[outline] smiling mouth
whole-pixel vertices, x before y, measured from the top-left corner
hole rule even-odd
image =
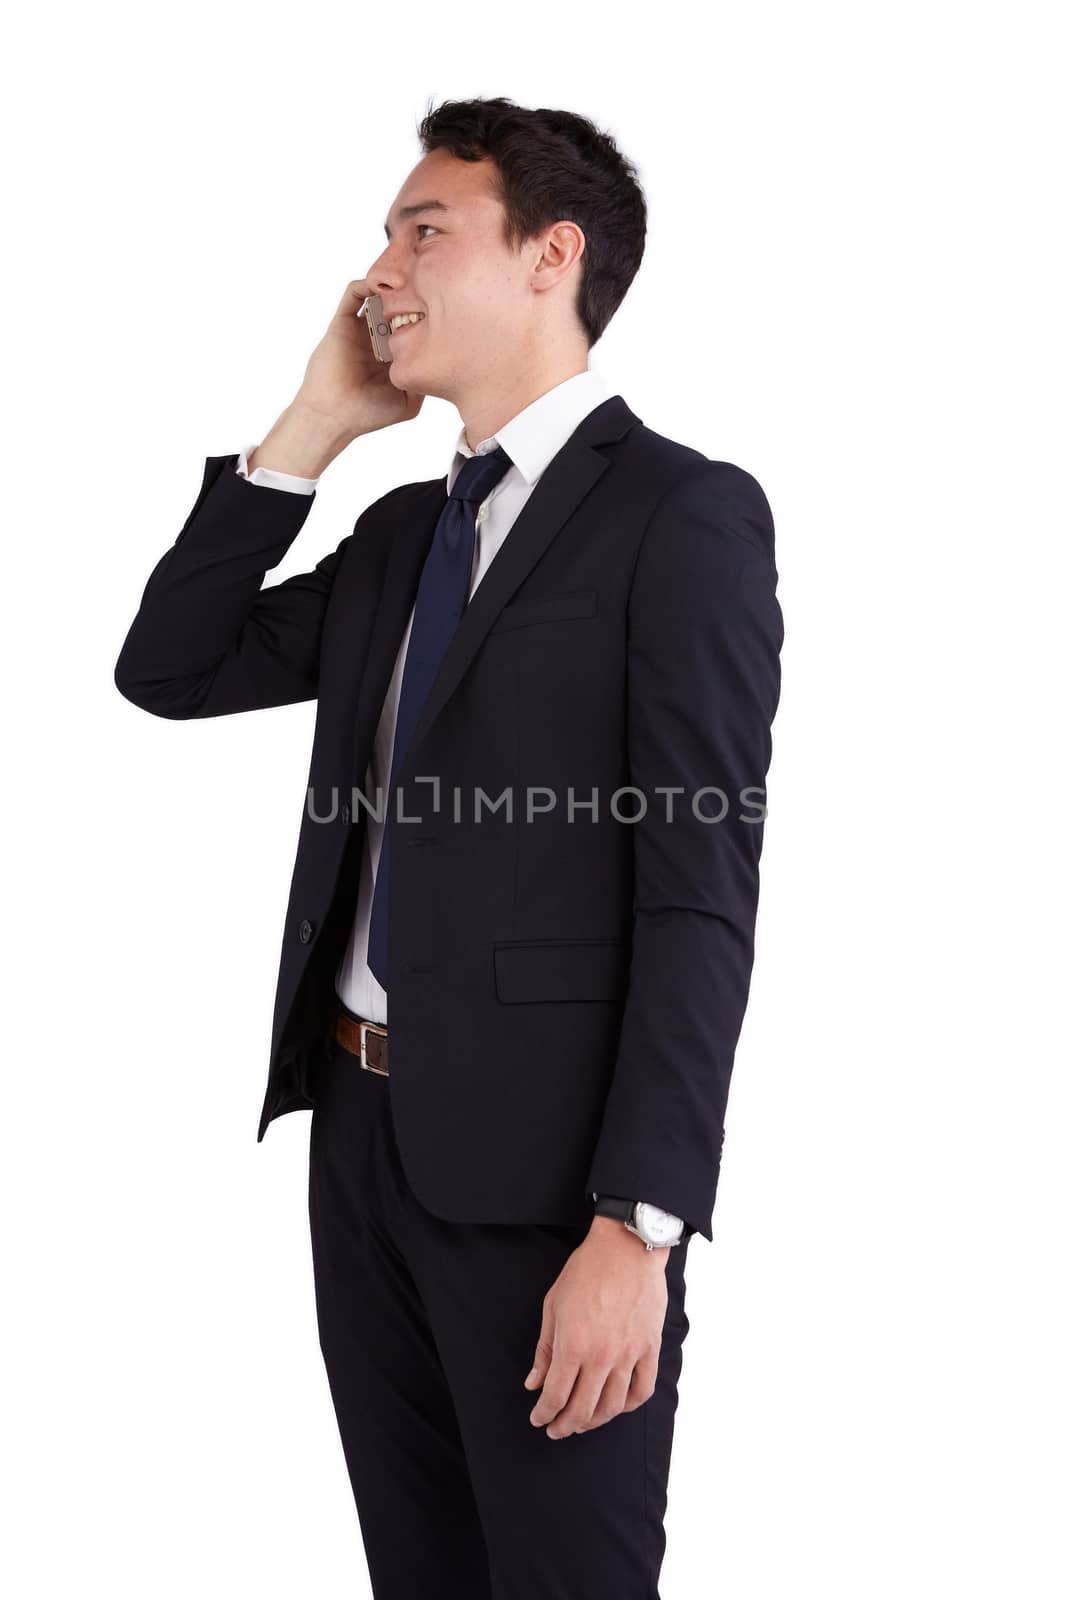
[[[389,337],[392,339],[397,337],[413,328],[420,326],[424,318],[416,322],[405,323],[391,332]]]

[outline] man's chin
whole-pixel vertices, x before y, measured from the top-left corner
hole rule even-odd
[[[414,368],[409,369],[403,360],[394,360],[389,363],[388,372],[389,379],[393,386],[407,393],[430,395],[436,393]]]

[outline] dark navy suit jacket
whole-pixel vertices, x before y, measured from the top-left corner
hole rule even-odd
[[[389,918],[390,1091],[400,1154],[415,1195],[435,1214],[454,1221],[581,1223],[592,1215],[592,1192],[644,1198],[682,1217],[710,1240],[729,1082],[750,984],[770,728],[779,697],[782,618],[776,595],[773,519],[763,489],[747,471],[656,434],[615,394],[587,414],[544,472],[462,614],[398,775],[408,817],[393,833]],[[201,490],[178,537],[152,570],[114,670],[117,689],[137,706],[166,719],[210,717],[318,699],[308,787],[283,936],[260,1139],[274,1116],[311,1105],[336,999],[333,978],[353,920],[365,812],[359,796],[380,711],[446,490],[445,477],[400,486],[370,505],[341,543],[309,572],[263,587],[303,526],[315,497],[254,485],[235,473],[236,454],[207,458]]]

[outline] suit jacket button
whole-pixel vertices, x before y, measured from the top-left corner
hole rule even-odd
[[[314,930],[313,924],[309,920],[305,919],[299,924],[299,937],[301,941],[306,944],[310,939]]]

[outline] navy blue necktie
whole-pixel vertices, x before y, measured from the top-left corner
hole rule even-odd
[[[420,577],[402,679],[392,755],[384,834],[375,880],[369,932],[368,966],[382,988],[387,988],[387,931],[390,848],[394,825],[396,779],[413,732],[437,674],[442,659],[466,605],[471,581],[477,509],[513,463],[499,445],[493,451],[467,458],[442,509]],[[410,795],[404,813],[411,813]]]

